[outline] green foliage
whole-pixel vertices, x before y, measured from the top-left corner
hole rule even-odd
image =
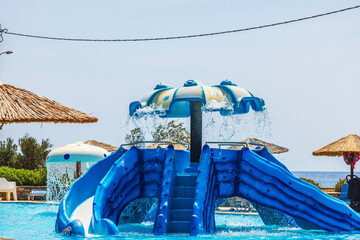
[[[42,140],[40,145],[35,138],[31,137],[27,134],[25,136],[19,139],[19,145],[21,153],[13,157],[11,161],[10,166],[14,168],[21,168],[33,170],[37,168],[45,166],[46,158],[49,153],[52,146],[48,140],[50,139]]]
[[[152,135],[153,136],[153,140],[158,141],[165,139],[168,139],[176,141],[190,144],[190,134],[184,126],[183,127],[184,123],[178,123],[178,124],[173,120],[172,120],[165,125],[161,124],[156,128]]]
[[[154,141],[159,141],[164,139],[168,139],[173,140],[177,142],[180,142],[190,144],[190,134],[188,130],[184,127],[184,123],[177,123],[177,122],[173,120],[165,124],[160,124],[156,127],[154,132],[152,132],[152,136]],[[128,143],[132,143],[138,141],[144,141],[145,139],[144,135],[141,129],[142,128],[137,127],[137,128],[132,129],[129,134],[126,134],[125,141]]]
[[[45,186],[47,181],[47,172],[46,168],[39,168],[34,170],[20,169],[16,169],[8,167],[0,167],[0,176],[1,178],[5,178],[9,181],[15,181],[18,187],[19,186]]]
[[[141,128],[137,127],[139,128],[135,128],[130,131],[130,134],[126,134],[125,140],[127,143],[131,143],[140,141],[144,141],[144,135],[141,130]]]
[[[64,186],[68,186],[68,187],[77,179],[76,174],[76,170],[72,175],[74,176],[71,176],[70,172],[69,174],[67,167],[66,170],[64,174],[63,173],[59,179],[60,183],[64,185]]]
[[[300,179],[313,185],[319,188],[320,188],[320,184],[311,179],[305,178],[300,178]]]
[[[11,160],[15,158],[17,154],[17,152],[18,146],[15,144],[13,139],[11,138],[7,138],[6,141],[0,141],[0,166],[10,166],[11,162]]]
[[[335,185],[335,192],[341,192],[342,189],[344,184],[345,184],[346,180],[347,179],[339,179],[339,180]]]

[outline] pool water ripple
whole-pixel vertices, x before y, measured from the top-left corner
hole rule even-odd
[[[249,240],[262,239],[272,239],[276,240],[293,239],[304,239],[335,240],[351,240],[360,239],[360,233],[331,233],[324,231],[309,231],[296,228],[269,226],[265,226],[262,222],[259,216],[233,215],[216,215],[217,232],[213,234],[207,234],[196,237],[191,237],[186,234],[170,234],[163,236],[154,236],[152,233],[153,223],[131,224],[123,225],[119,227],[122,232],[120,236],[97,236],[91,235],[87,237],[65,236],[60,233],[56,233],[54,229],[58,205],[42,204],[8,203],[0,203],[0,237],[24,240],[51,239],[61,240],[78,239],[84,240],[89,239],[103,240],[116,239],[152,240],[167,239],[176,240],[185,239],[196,239],[200,238],[205,240],[226,239],[232,239],[236,240],[245,239]]]

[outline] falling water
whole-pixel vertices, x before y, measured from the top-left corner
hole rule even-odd
[[[122,129],[126,129],[126,134],[129,134],[131,130],[136,128],[140,128],[143,135],[145,141],[153,141],[153,134],[156,129],[159,125],[167,125],[170,120],[172,119],[160,117],[165,114],[165,110],[158,106],[154,104],[150,105],[152,106],[142,108],[137,110],[133,116],[127,117],[127,120],[122,123],[123,127]]]
[[[203,136],[204,142],[209,141],[230,141],[237,142],[245,140],[247,138],[257,138],[263,140],[270,140],[271,136],[271,119],[269,114],[267,110],[260,112],[255,112],[251,111],[246,114],[233,115],[223,116],[218,113],[220,112],[214,112],[208,111],[204,108],[203,115]]]
[[[68,190],[69,186],[76,180],[76,162],[47,162],[47,201],[60,202]],[[81,165],[81,175],[86,172],[89,167],[95,163],[89,162],[82,162]]]
[[[271,128],[272,126],[270,115],[267,109],[260,112],[249,111],[249,113],[233,115],[233,104],[225,97],[221,102],[215,101],[208,101],[206,105],[202,107],[203,115],[203,142],[210,141],[232,141],[237,142],[245,140],[247,138],[256,138],[267,141],[271,140],[272,134]],[[161,107],[152,104],[151,106],[140,109],[137,110],[135,115],[128,117],[127,121],[123,123],[124,127],[129,133],[131,129],[139,127],[143,132],[145,140],[153,140],[152,135],[158,125],[168,123],[168,118],[161,118],[161,115],[165,113]],[[225,116],[221,115],[218,109],[229,114]]]
[[[256,130],[255,129],[256,134],[257,132],[258,138],[261,138],[265,140],[270,140],[272,136],[272,123],[270,115],[267,109],[265,107],[265,110],[261,112],[254,112],[254,122]]]

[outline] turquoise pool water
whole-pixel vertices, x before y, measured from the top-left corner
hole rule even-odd
[[[163,236],[154,236],[152,233],[152,223],[125,225],[120,227],[123,233],[121,236],[111,237],[96,236],[86,237],[68,237],[54,231],[55,222],[58,205],[38,204],[10,203],[0,203],[0,237],[23,240],[48,239],[94,239],[98,240],[107,239],[129,239],[146,240],[172,239],[176,240],[183,239],[195,239],[199,238],[208,240],[221,239],[279,239],[281,240],[286,239],[341,239],[360,239],[360,234],[352,234],[346,233],[342,234],[336,233],[329,233],[325,231],[308,231],[295,228],[282,228],[271,226],[265,226],[258,216],[232,215],[216,215],[217,232],[214,234],[203,235],[198,237],[190,237],[184,234],[174,234]]]

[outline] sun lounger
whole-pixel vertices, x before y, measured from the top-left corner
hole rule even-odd
[[[13,197],[16,202],[17,200],[17,195],[16,186],[16,182],[9,182],[4,178],[0,178],[0,192],[6,192],[6,200],[9,201],[10,201],[10,194],[13,193]]]
[[[34,200],[35,197],[40,197],[45,198],[47,193],[47,191],[45,190],[33,190],[29,193],[28,198],[28,200]]]

